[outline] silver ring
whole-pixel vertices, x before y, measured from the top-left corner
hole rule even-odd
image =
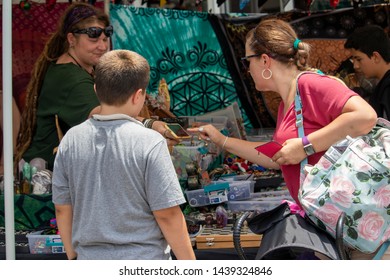
[[[198,131],[201,132],[205,131],[204,130],[204,127],[202,126],[200,127],[199,127]]]

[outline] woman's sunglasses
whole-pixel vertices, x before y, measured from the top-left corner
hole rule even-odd
[[[84,29],[77,29],[72,32],[72,33],[77,34],[87,34],[89,38],[91,38],[95,39],[100,37],[103,32],[106,37],[111,37],[113,33],[113,26],[109,25],[103,29],[99,27],[91,27]]]
[[[244,69],[247,70],[249,69],[249,65],[250,63],[249,58],[260,56],[263,54],[254,54],[252,55],[246,56],[241,58],[241,62],[243,66]]]
[[[250,61],[249,59],[253,57],[257,57],[262,55],[265,54],[269,56],[271,58],[275,58],[276,56],[276,55],[269,53],[258,53],[260,54],[255,54],[243,57],[240,59],[243,66],[246,71],[249,69]]]

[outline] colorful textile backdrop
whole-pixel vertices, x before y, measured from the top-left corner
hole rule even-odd
[[[47,194],[43,195],[23,195],[15,194],[14,198],[15,220],[15,230],[31,230],[41,228],[48,227],[50,219],[55,218],[55,214],[54,205],[52,202],[52,195]],[[4,195],[0,195],[0,227],[5,227],[4,199]]]
[[[236,101],[242,106],[242,101],[239,97],[218,40],[210,22],[208,13],[180,10],[155,9],[151,8],[137,8],[130,6],[110,5],[110,17],[115,31],[112,39],[113,49],[128,49],[141,54],[148,60],[151,66],[151,80],[148,89],[148,93],[153,96],[157,96],[159,81],[164,77],[168,85],[171,98],[171,111],[177,116],[194,116],[224,108]],[[246,112],[240,105],[245,126],[252,127]]]
[[[257,15],[253,14],[239,17],[225,14],[210,16],[222,47],[232,76],[241,99],[245,98],[251,106],[263,127],[274,127],[278,108],[281,99],[278,94],[273,92],[258,92],[250,75],[243,70],[238,62],[245,54],[245,47],[243,43],[247,32],[262,20],[268,17],[277,17],[290,23],[297,33],[298,37],[311,45],[310,65],[320,69],[325,73],[340,76],[352,89],[360,88],[360,92],[364,98],[372,89],[366,80],[359,81],[357,85],[355,79],[349,79],[353,73],[353,67],[349,65],[348,54],[344,49],[345,38],[356,28],[368,24],[376,24],[381,26],[390,34],[389,15],[390,5],[373,5],[368,7],[351,8],[321,12],[314,12],[292,11],[284,13],[265,15]]]

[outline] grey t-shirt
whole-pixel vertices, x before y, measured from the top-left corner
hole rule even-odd
[[[58,204],[72,204],[73,211],[72,243],[80,259],[170,259],[170,249],[151,211],[163,209],[179,205],[185,202],[165,139],[157,132],[146,128],[139,122],[125,115],[111,115],[111,120],[98,120],[104,117],[97,115],[83,123],[70,129],[61,141],[55,161],[53,176],[53,203]]]

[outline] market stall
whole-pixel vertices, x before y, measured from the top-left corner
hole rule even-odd
[[[245,52],[243,43],[247,32],[267,15],[219,15],[197,11],[164,10],[111,4],[108,10],[115,30],[112,42],[113,49],[131,49],[148,58],[152,69],[151,83],[148,88],[150,112],[168,122],[180,123],[186,128],[195,123],[212,123],[226,135],[253,141],[267,141],[271,139],[279,99],[269,92],[260,93],[256,91],[249,75],[242,68],[239,61]],[[262,168],[196,139],[188,139],[172,149],[172,156],[177,174],[187,199],[187,204],[183,206],[183,211],[188,219],[189,230],[196,249],[204,250],[219,249],[234,249],[231,228],[241,212],[254,210],[267,211],[289,197],[279,172]],[[311,43],[313,47],[312,64],[325,72],[344,78],[343,64],[348,58],[343,49],[344,38],[355,28],[371,21],[386,27],[388,7],[379,5],[315,13],[296,11],[272,15],[290,21],[301,39]],[[28,10],[24,10],[18,5],[12,5],[14,19],[13,30],[12,66],[13,95],[21,111],[24,104],[25,89],[35,60],[41,51],[48,34],[54,30],[56,21],[68,4],[58,3],[50,7],[44,4],[35,4]],[[50,227],[50,222],[55,216],[50,193],[38,194],[16,193],[12,202],[14,216],[5,216],[8,209],[5,192],[0,193],[0,226],[18,230],[34,231]],[[262,237],[246,231],[242,242],[245,247],[258,247]],[[162,81],[166,83],[169,96],[169,107],[159,97]],[[9,219],[15,220],[11,227]],[[163,111],[169,115],[158,115]],[[57,248],[55,245],[45,245]],[[221,214],[219,210],[226,210]]]

